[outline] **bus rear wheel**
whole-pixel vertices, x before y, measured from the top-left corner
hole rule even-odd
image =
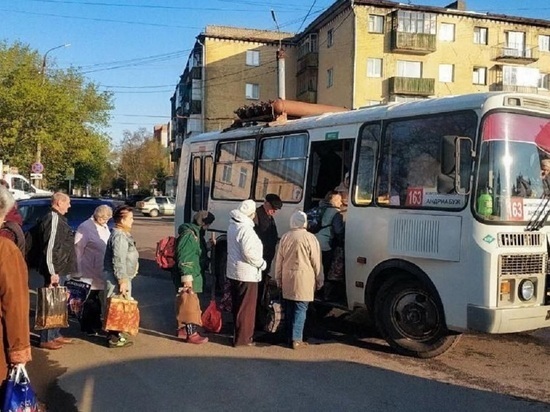
[[[375,314],[377,328],[389,345],[400,354],[422,358],[431,358],[439,355],[450,349],[460,336],[450,334],[445,324],[443,311],[440,303],[427,288],[418,281],[403,279],[398,279],[386,283],[382,286],[376,297],[375,304]]]

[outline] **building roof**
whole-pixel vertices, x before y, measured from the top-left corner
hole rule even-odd
[[[296,35],[297,40],[313,31],[314,32],[331,20],[337,15],[350,8],[352,4],[358,6],[368,6],[392,9],[388,11],[401,10],[419,11],[442,14],[449,14],[489,20],[545,27],[550,28],[550,21],[542,19],[538,19],[489,13],[484,13],[458,9],[464,5],[464,2],[460,2],[460,7],[455,2],[447,6],[440,7],[432,6],[426,6],[418,4],[407,4],[385,0],[355,0],[351,2],[348,0],[338,0],[328,8],[306,27],[304,31]]]
[[[272,30],[263,30],[238,27],[224,26],[210,25],[198,36],[203,38],[207,37],[212,38],[248,41],[252,42],[269,43],[282,41],[284,43],[290,43],[295,33],[274,31]]]

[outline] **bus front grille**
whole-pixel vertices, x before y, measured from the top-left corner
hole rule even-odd
[[[499,233],[498,236],[499,246],[504,247],[524,247],[541,246],[546,237],[541,233]]]
[[[499,276],[511,276],[538,275],[546,272],[546,254],[511,254],[507,255],[499,255]]]

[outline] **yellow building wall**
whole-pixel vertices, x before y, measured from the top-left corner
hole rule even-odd
[[[550,35],[550,29],[524,24],[513,24],[475,17],[444,14],[437,14],[437,28],[436,51],[425,55],[419,55],[404,53],[395,53],[391,51],[391,18],[388,9],[366,6],[355,6],[356,44],[356,66],[354,104],[355,108],[365,106],[375,101],[387,102],[390,98],[388,88],[388,78],[397,76],[397,60],[416,61],[422,63],[422,78],[435,78],[434,95],[429,97],[489,91],[491,85],[495,80],[495,71],[502,65],[539,68],[542,73],[550,73],[550,52],[539,52],[539,60],[530,64],[518,64],[502,63],[492,59],[496,49],[505,42],[505,31],[520,31],[526,33],[525,43],[527,48],[534,47],[538,48],[538,34]],[[368,14],[385,15],[384,34],[368,33]],[[367,58],[383,58],[381,78],[367,77]],[[452,82],[439,82],[439,64],[454,64],[454,77]],[[440,40],[440,28],[442,23],[455,24],[455,41],[449,42]],[[487,67],[487,85],[478,85],[472,83],[473,67]],[[474,44],[474,30],[476,26],[488,28],[488,45]],[[549,94],[546,90],[539,89],[538,94]],[[320,100],[323,104],[328,102]]]
[[[320,103],[351,108],[352,104],[354,61],[354,57],[353,53],[354,47],[354,16],[350,9],[337,16],[331,21],[319,30],[319,36],[318,41],[319,47],[319,58],[317,88],[317,102]],[[333,85],[327,88],[327,72],[331,67],[333,70]],[[329,29],[333,29],[333,45],[327,48],[327,37]]]
[[[206,131],[218,130],[230,126],[237,117],[233,112],[238,108],[244,105],[274,100],[278,97],[277,82],[277,65],[276,52],[279,44],[266,44],[257,42],[229,39],[207,38],[205,42],[206,56],[204,60],[205,68],[205,98],[206,106],[204,110]],[[259,99],[247,99],[245,95],[246,83],[259,84]],[[259,66],[246,66],[246,52],[249,50],[259,51]],[[293,98],[295,91],[295,75],[287,75],[285,80],[287,98]],[[287,48],[287,54],[291,55],[285,59],[286,72],[294,74],[296,65],[292,48]]]

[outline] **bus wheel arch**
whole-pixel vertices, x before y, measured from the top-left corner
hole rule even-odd
[[[453,346],[460,336],[447,330],[444,310],[440,297],[434,285],[425,273],[416,266],[408,262],[397,260],[382,263],[369,279],[367,287],[366,296],[369,309],[373,310],[375,323],[382,336],[394,350],[403,355],[424,358],[430,358],[440,355]]]

